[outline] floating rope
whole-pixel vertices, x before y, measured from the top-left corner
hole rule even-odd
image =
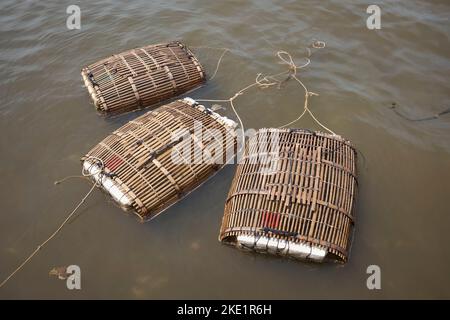
[[[219,67],[224,56],[228,51],[232,51],[228,48],[220,47],[201,46],[189,46],[190,48],[195,49],[206,49],[219,50],[223,51],[219,58],[214,72],[212,76],[208,79],[207,80],[209,81],[213,79],[216,75],[218,71]]]
[[[64,178],[60,180],[56,180],[54,183],[56,185],[57,185],[70,179],[79,178],[79,179],[83,179],[87,180],[87,177],[82,175],[72,175],[70,176],[64,177]]]
[[[450,108],[447,109],[442,111],[435,115],[422,118],[418,118],[414,119],[404,115],[397,110],[397,105],[394,101],[391,106],[390,108],[398,115],[402,118],[409,121],[419,122],[422,121],[434,120],[439,118],[441,116],[450,113]]]
[[[303,66],[296,66],[290,54],[284,51],[280,51],[276,54],[282,61],[285,64],[289,65],[291,72],[290,76],[293,78],[301,85],[305,92],[304,108],[302,112],[299,117],[288,123],[279,127],[279,128],[283,128],[288,126],[300,120],[304,115],[307,112],[318,125],[333,135],[336,135],[336,133],[321,123],[314,115],[308,106],[308,98],[311,96],[318,96],[318,93],[310,92],[301,80],[297,76],[297,69],[307,67],[310,63],[310,59],[306,57],[307,61]],[[321,48],[325,47],[325,43],[320,41],[321,42],[317,41],[312,44],[313,48]],[[323,45],[319,45],[315,43],[323,43]],[[283,56],[287,56],[287,60],[285,57]]]
[[[72,217],[85,201],[93,191],[97,185],[95,182],[93,185],[77,205],[69,214],[66,218],[56,230],[43,242],[20,264],[6,279],[1,282],[0,287],[1,288],[18,272],[41,250],[44,246],[58,234],[69,221]],[[88,174],[83,171],[83,177],[88,177],[94,175],[98,173],[102,174],[104,166],[102,160],[98,158],[90,157],[101,163],[100,164],[100,170],[91,174]],[[75,177],[82,177],[80,176],[70,176],[55,182],[57,184],[70,178]],[[101,181],[101,177],[99,180]]]
[[[234,113],[240,124],[242,132],[242,146],[245,146],[244,126],[242,120],[235,107],[234,100],[253,87],[267,88],[276,85],[280,88],[281,84],[292,78],[296,80],[305,91],[305,99],[302,113],[297,118],[290,122],[277,128],[283,128],[292,124],[298,121],[307,113],[311,116],[314,121],[321,127],[333,135],[336,135],[336,133],[319,121],[308,106],[308,98],[311,96],[318,96],[318,93],[310,92],[301,80],[296,76],[299,69],[304,68],[309,65],[311,61],[309,58],[311,55],[311,51],[308,47],[308,57],[305,57],[306,61],[303,65],[296,65],[291,55],[285,51],[279,51],[275,54],[282,61],[279,63],[288,65],[289,69],[279,73],[265,76],[261,73],[258,73],[256,77],[255,82],[250,84],[237,92],[231,97],[227,99],[196,99],[196,101],[203,102],[226,102],[230,104]],[[312,48],[317,49],[323,48],[327,45],[322,41],[314,41],[311,45]],[[286,79],[280,81],[277,77],[288,74]],[[228,51],[230,50],[226,48],[213,48],[216,49],[225,49]],[[217,66],[216,71],[218,69],[222,55]],[[207,47],[212,49],[212,47]],[[215,77],[216,72],[214,74]]]

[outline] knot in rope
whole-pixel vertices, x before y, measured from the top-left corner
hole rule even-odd
[[[306,60],[305,64],[301,65],[302,66],[297,66],[293,60],[292,56],[287,52],[285,51],[277,51],[277,57],[282,61],[279,63],[288,65],[291,75],[295,76],[297,73],[297,69],[300,69],[305,67],[310,64],[311,60],[307,57],[304,57]]]

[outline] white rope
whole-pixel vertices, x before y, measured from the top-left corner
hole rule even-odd
[[[217,50],[221,50],[223,51],[218,60],[215,70],[213,74],[208,80],[208,81],[213,80],[217,73],[222,60],[222,59],[227,52],[231,50],[229,48],[219,47],[200,46],[189,46],[190,48],[199,49],[208,49]]]
[[[196,101],[203,102],[229,102],[234,113],[239,122],[242,133],[242,146],[245,146],[244,126],[242,120],[235,107],[233,101],[247,90],[256,86],[263,88],[267,88],[277,84],[280,88],[281,83],[290,79],[293,78],[298,82],[305,92],[304,106],[301,114],[297,118],[290,122],[277,128],[284,128],[298,121],[307,113],[311,116],[311,117],[319,126],[333,135],[337,134],[317,119],[317,118],[309,108],[308,101],[310,96],[318,96],[318,94],[309,91],[302,81],[297,76],[298,70],[306,67],[312,62],[309,58],[311,55],[311,51],[308,47],[308,57],[305,57],[306,61],[303,65],[296,65],[291,55],[285,51],[278,51],[276,54],[279,59],[281,64],[285,64],[289,66],[289,70],[281,72],[277,74],[263,76],[262,73],[258,73],[256,77],[255,82],[240,90],[228,99],[196,99]],[[326,46],[325,42],[315,40],[311,45],[312,48],[317,49],[323,48]],[[284,74],[288,74],[288,78],[282,81],[276,77]],[[223,49],[230,50],[226,48],[213,48],[216,49]],[[218,65],[214,74],[214,75],[217,73]],[[222,58],[226,51],[225,50],[221,57]],[[219,65],[221,59],[219,59]]]
[[[220,57],[217,63],[216,69],[215,70],[213,74],[209,79],[210,80],[214,79],[214,77],[215,77],[217,73],[221,62],[223,57],[224,57],[224,55],[230,50],[226,48],[225,48]]]

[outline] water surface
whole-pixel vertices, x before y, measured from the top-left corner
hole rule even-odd
[[[352,141],[365,157],[359,163],[360,192],[358,198],[356,228],[350,259],[346,265],[318,265],[244,253],[220,244],[217,240],[225,200],[235,168],[230,165],[200,188],[150,223],[142,224],[116,207],[99,191],[95,192],[70,224],[0,291],[0,298],[410,298],[450,298],[449,206],[450,176],[450,114],[431,121],[410,122],[397,115],[389,108],[394,101],[400,111],[412,118],[428,117],[450,107],[450,68],[449,21],[450,7],[446,1],[388,1],[382,5],[382,29],[374,31],[366,28],[366,9],[370,2],[360,1],[170,1],[81,1],[81,30],[67,30],[66,9],[71,1],[21,1],[3,0],[0,5],[0,209],[0,279],[4,278],[42,241],[55,230],[90,187],[84,180],[72,180],[55,187],[54,180],[81,172],[79,158],[110,132],[134,117],[137,113],[106,119],[97,116],[81,83],[80,68],[105,56],[131,48],[179,38],[190,45],[233,48],[232,53],[225,56],[217,76],[205,86],[191,94],[193,98],[226,98],[255,79],[257,73],[273,73],[285,70],[274,54],[279,50],[287,50],[299,65],[306,53],[305,48],[315,39],[326,41],[326,48],[313,53],[311,66],[300,71],[300,76],[310,90],[321,94],[311,99],[310,106],[319,118],[331,128]],[[303,93],[292,80],[279,89],[254,90],[235,101],[246,127],[257,128],[285,124],[301,113]],[[48,275],[52,267],[78,264],[82,271],[82,291],[68,291],[64,282]],[[382,273],[382,290],[372,292],[366,288],[366,267],[373,264],[380,265]],[[197,49],[198,56],[210,73],[214,70],[220,51]],[[309,118],[297,123],[298,127],[318,129]],[[224,115],[234,117],[231,108],[225,105]]]

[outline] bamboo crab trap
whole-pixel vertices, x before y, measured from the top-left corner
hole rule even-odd
[[[181,42],[174,41],[167,43],[147,46],[126,51],[101,60],[82,69],[81,75],[97,110],[102,114],[117,114],[147,107],[154,105],[166,99],[171,98],[196,88],[205,81],[205,74],[201,65],[192,52]]]
[[[119,128],[97,145],[82,158],[83,174],[90,177],[99,186],[111,196],[113,200],[126,210],[131,209],[143,220],[152,218],[186,195],[219,170],[227,161],[229,154],[233,155],[236,147],[235,122],[208,109],[188,97],[160,107],[141,116]],[[202,152],[203,161],[191,161],[196,152]],[[200,122],[202,131],[195,129]],[[179,158],[174,162],[174,155]]]
[[[354,220],[353,214],[357,186],[356,169],[356,152],[350,143],[339,136],[297,129],[261,129],[249,141],[242,160],[238,167],[227,199],[219,237],[220,241],[238,246],[239,248],[321,262],[326,258],[341,262],[346,262],[349,250]],[[263,152],[260,147],[265,144],[270,152]],[[267,161],[271,169],[267,169]]]

